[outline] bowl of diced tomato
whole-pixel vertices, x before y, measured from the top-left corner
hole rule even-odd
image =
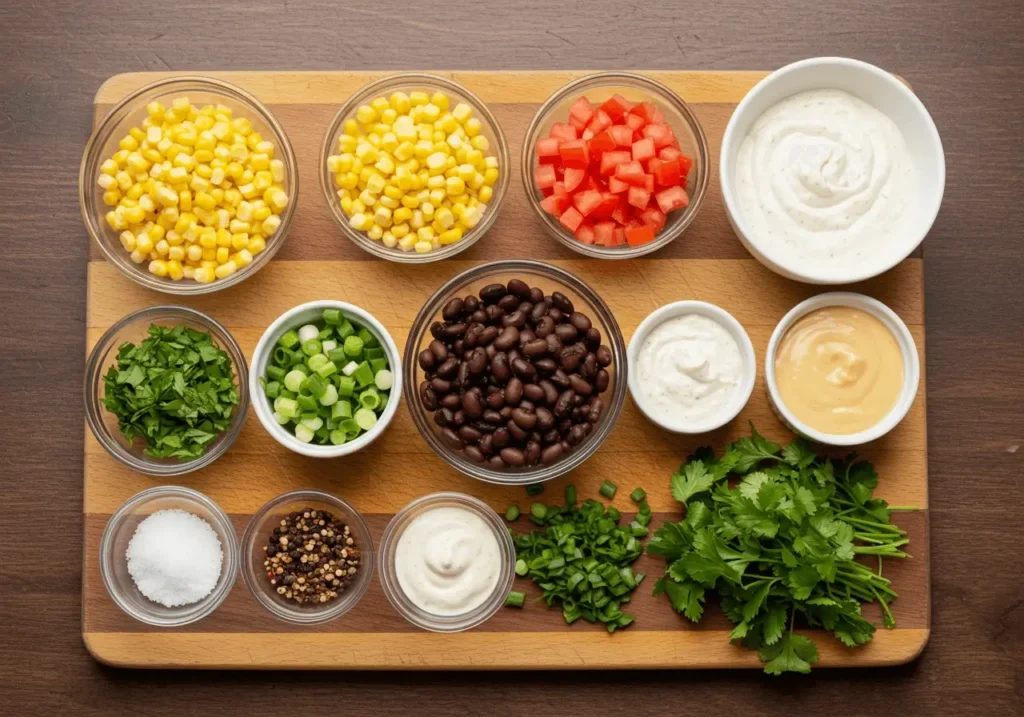
[[[558,89],[539,109],[528,130],[522,153],[522,175],[526,194],[548,232],[564,244],[585,255],[603,258],[630,258],[653,252],[679,237],[695,217],[705,197],[708,183],[709,151],[706,137],[693,111],[675,92],[657,81],[632,73],[606,72],[579,78]]]

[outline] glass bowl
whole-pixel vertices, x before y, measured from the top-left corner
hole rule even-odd
[[[347,502],[327,493],[315,490],[299,490],[283,494],[269,501],[249,521],[241,541],[241,568],[243,580],[256,601],[275,617],[285,622],[298,625],[321,624],[335,619],[348,612],[362,599],[370,585],[374,567],[374,551],[371,533],[360,513]],[[345,522],[360,552],[361,562],[354,581],[335,599],[317,606],[302,606],[287,600],[276,592],[276,587],[270,584],[263,565],[268,537],[286,514],[307,508],[328,511]]]
[[[355,93],[337,112],[326,132],[321,149],[319,163],[320,184],[330,212],[342,233],[357,246],[378,257],[401,263],[428,263],[451,257],[468,248],[486,234],[496,221],[509,184],[510,171],[508,146],[500,125],[482,100],[460,84],[438,76],[422,73],[411,72],[391,75],[372,82]],[[499,179],[494,186],[492,199],[477,225],[465,233],[459,241],[426,253],[389,248],[351,227],[348,218],[340,206],[333,174],[328,170],[327,161],[329,156],[335,153],[345,120],[355,116],[357,108],[379,96],[386,96],[398,91],[409,93],[413,91],[424,91],[430,94],[439,91],[446,93],[454,104],[462,101],[472,107],[474,116],[480,119],[483,125],[481,135],[487,138],[491,146],[486,154],[499,157]]]
[[[437,290],[427,301],[413,322],[403,356],[404,397],[416,426],[430,447],[447,463],[465,474],[486,482],[508,485],[524,485],[555,478],[579,466],[598,449],[610,432],[622,409],[627,387],[627,359],[625,342],[610,308],[592,289],[571,273],[544,263],[525,260],[504,260],[476,266],[454,277]],[[442,307],[451,297],[476,294],[482,287],[495,282],[505,283],[512,278],[519,278],[549,294],[558,290],[570,299],[577,309],[587,314],[602,336],[602,342],[612,350],[613,362],[607,369],[611,379],[605,393],[606,407],[599,420],[584,440],[560,460],[549,465],[496,469],[471,461],[460,451],[453,450],[442,439],[441,428],[434,422],[432,413],[424,408],[418,394],[424,375],[416,357],[434,339],[429,329],[433,321],[440,320]]]
[[[391,519],[383,534],[379,556],[380,579],[385,595],[394,608],[410,623],[428,631],[446,633],[462,632],[484,623],[502,607],[514,582],[515,548],[510,531],[495,511],[478,499],[457,492],[443,492],[424,496],[408,504]],[[442,507],[454,507],[466,510],[480,517],[492,531],[498,543],[501,558],[500,573],[493,590],[486,600],[473,610],[459,615],[436,615],[423,610],[410,600],[402,589],[397,576],[395,561],[397,546],[403,532],[413,520],[427,511]]]
[[[179,476],[207,466],[224,454],[238,438],[244,424],[249,404],[249,388],[247,362],[239,346],[224,326],[204,313],[183,306],[155,306],[136,311],[120,320],[104,333],[91,352],[86,365],[84,390],[86,419],[95,437],[113,458],[132,469],[145,474],[162,477]],[[210,334],[214,344],[228,354],[232,363],[239,401],[235,408],[228,428],[207,446],[207,450],[199,458],[183,461],[172,458],[153,458],[144,453],[145,443],[138,438],[129,444],[121,434],[116,416],[105,408],[101,401],[105,394],[103,376],[116,360],[119,347],[126,342],[137,343],[146,337],[150,324],[169,326],[181,325]]]
[[[108,521],[100,542],[100,570],[103,583],[114,602],[127,614],[146,624],[164,627],[178,627],[196,622],[215,611],[232,589],[238,572],[239,556],[238,540],[231,519],[208,497],[190,488],[174,486],[158,486],[143,491],[129,499]],[[126,550],[139,524],[153,512],[180,508],[203,519],[215,530],[220,541],[223,555],[220,577],[211,593],[196,603],[175,607],[166,607],[145,597],[135,584],[127,568]]]
[[[521,176],[528,201],[549,234],[571,249],[591,257],[610,259],[628,259],[654,252],[678,238],[693,221],[704,202],[709,182],[710,151],[705,134],[692,109],[673,91],[661,83],[640,75],[622,72],[603,72],[576,79],[556,91],[537,111],[527,131],[521,154]],[[541,207],[540,202],[544,197],[534,183],[534,171],[538,164],[535,148],[538,140],[547,135],[554,123],[568,121],[569,108],[580,95],[586,95],[593,103],[601,103],[617,93],[634,102],[644,101],[652,103],[664,113],[667,122],[673,129],[684,154],[693,159],[694,164],[688,176],[686,187],[690,202],[687,207],[670,213],[665,224],[652,241],[635,247],[624,245],[610,247],[584,244]]]
[[[144,287],[171,294],[192,295],[217,291],[239,283],[267,264],[283,243],[288,233],[297,203],[298,191],[298,166],[290,143],[280,123],[267,107],[251,94],[232,84],[218,80],[195,76],[184,76],[157,81],[133,92],[116,105],[103,119],[87,143],[80,166],[79,181],[79,197],[82,216],[88,232],[109,260],[126,276]],[[186,95],[193,104],[222,104],[231,108],[239,117],[243,116],[249,119],[253,129],[275,143],[275,156],[285,163],[284,189],[290,200],[282,213],[280,227],[266,239],[265,249],[254,255],[252,262],[228,277],[204,284],[190,279],[174,280],[157,276],[149,272],[147,263],[135,264],[120,242],[119,233],[110,228],[104,216],[111,209],[102,201],[103,191],[97,184],[101,164],[119,149],[118,144],[132,126],[139,126],[147,115],[146,104],[158,100],[168,106],[173,98]]]

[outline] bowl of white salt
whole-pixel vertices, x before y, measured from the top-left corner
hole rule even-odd
[[[173,627],[191,624],[214,612],[230,592],[238,573],[239,549],[236,531],[230,519],[210,498],[190,488],[171,486],[158,486],[141,492],[129,499],[108,521],[100,543],[100,571],[105,587],[113,600],[123,611],[140,621],[154,626]]]

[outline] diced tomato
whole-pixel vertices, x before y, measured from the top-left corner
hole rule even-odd
[[[575,232],[583,222],[583,215],[573,207],[570,207],[560,216],[559,221],[565,228],[572,232]]]
[[[596,133],[598,133],[612,126],[613,122],[612,118],[603,110],[599,109],[591,120],[587,126]]]
[[[567,190],[564,181],[556,181],[552,188],[553,194],[561,196],[565,196],[569,195],[569,191]]]
[[[651,196],[651,192],[644,188],[634,186],[629,188],[627,196],[628,203],[632,206],[642,210],[646,208],[649,202]]]
[[[594,244],[596,240],[594,226],[584,223],[576,229],[575,234],[576,238],[581,242],[585,244]]]
[[[623,125],[616,125],[609,128],[609,132],[615,141],[615,144],[620,147],[630,147],[633,140],[633,132],[627,127]]]
[[[631,186],[614,176],[608,177],[608,187],[610,192],[616,193],[626,192]]]
[[[625,231],[624,227],[620,226],[616,226],[613,230],[613,240],[611,245],[621,245],[626,243],[625,235]]]
[[[632,111],[625,116],[625,125],[631,129],[635,133],[641,129],[645,124],[645,120],[639,115],[635,114]]]
[[[571,140],[564,141],[559,145],[559,150],[562,161],[566,168],[575,168],[586,169],[589,163],[589,156],[585,140]]]
[[[597,152],[604,152],[616,149],[616,143],[612,135],[609,130],[604,130],[592,137],[589,142],[589,148],[592,153]]]
[[[593,219],[607,219],[611,218],[613,212],[619,206],[620,202],[619,195],[611,192],[602,193],[602,203],[594,210],[590,216]]]
[[[675,136],[670,126],[665,124],[649,124],[643,128],[643,133],[645,137],[653,140],[656,147],[665,147],[671,145],[675,140]]]
[[[682,181],[682,175],[680,167],[680,161],[676,159],[665,161],[658,159],[652,159],[650,163],[649,168],[656,182],[663,187],[679,185]]]
[[[612,217],[619,225],[625,225],[629,220],[629,214],[628,205],[626,201],[626,194],[620,194],[621,199],[620,203],[612,213]]]
[[[578,139],[577,129],[573,125],[560,122],[555,122],[552,127],[549,133],[549,138],[555,138],[561,141],[575,140]]]
[[[576,209],[585,217],[592,213],[602,202],[603,198],[600,192],[595,190],[588,190],[577,193],[573,197],[573,203]]]
[[[560,160],[558,148],[560,141],[556,138],[549,137],[538,140],[536,149],[540,163],[550,163]]]
[[[593,131],[588,128],[584,128],[582,132],[580,138],[585,141],[589,141],[594,135]]]
[[[648,172],[645,176],[645,181],[644,188],[649,192],[653,193],[655,186],[654,177]]]
[[[632,152],[632,159],[635,161],[645,162],[656,157],[655,142],[648,138],[633,143],[631,148]]]
[[[656,207],[649,207],[640,213],[641,222],[654,228],[656,232],[662,228],[666,221],[666,216],[661,210]]]
[[[631,246],[638,246],[649,242],[653,240],[655,235],[655,229],[648,225],[640,225],[626,226],[625,233],[626,242]]]
[[[626,113],[632,108],[632,104],[627,100],[618,94],[614,94],[613,96],[601,104],[600,109],[604,111],[614,121],[620,121]]]
[[[568,119],[568,124],[574,128],[578,133],[582,132],[586,127],[586,123],[584,123],[577,119],[577,118],[570,115]]]
[[[541,189],[551,188],[554,184],[556,180],[555,168],[549,164],[541,164],[536,167],[534,173],[536,186]]]
[[[686,207],[689,203],[689,198],[685,190],[681,187],[676,186],[665,189],[654,195],[660,209],[666,214],[675,209]]]
[[[684,180],[688,175],[693,165],[693,159],[690,158],[680,153],[679,160],[681,173]]]
[[[658,157],[665,161],[669,161],[683,157],[682,151],[675,147],[664,147],[660,149],[659,148]]]
[[[645,174],[639,161],[630,161],[619,165],[615,168],[615,177],[633,186],[643,187],[645,184]]]
[[[615,222],[599,222],[594,225],[595,243],[599,245],[608,246],[612,246],[614,241],[614,231],[616,227]]]
[[[665,119],[664,115],[661,110],[655,107],[653,113],[652,113],[650,122],[657,124],[665,124]]]
[[[639,116],[646,125],[654,121],[655,112],[657,112],[657,108],[652,103],[646,102],[641,102],[636,105],[630,110],[629,114]]]
[[[631,153],[628,151],[609,151],[602,154],[599,172],[601,176],[605,176],[613,174],[619,165],[627,163],[631,161]]]
[[[569,109],[570,118],[574,118],[586,125],[592,118],[595,112],[594,105],[584,96],[580,96]]]
[[[568,209],[572,206],[572,198],[567,194],[552,194],[541,201],[540,205],[544,211],[554,216],[559,217]]]
[[[569,168],[565,170],[564,185],[566,192],[571,193],[578,189],[587,177],[586,169],[574,168]]]

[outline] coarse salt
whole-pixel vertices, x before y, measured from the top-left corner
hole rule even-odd
[[[212,592],[220,577],[223,557],[222,548],[218,535],[206,520],[180,508],[156,511],[139,524],[126,550],[128,571],[139,590],[147,598],[166,607],[176,607],[197,603]]]

